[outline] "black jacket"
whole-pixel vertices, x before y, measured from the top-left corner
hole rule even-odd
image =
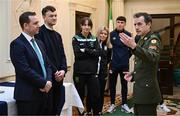
[[[104,43],[100,42],[101,53],[100,56],[101,57],[100,64],[100,72],[98,73],[101,73],[105,75],[107,75],[107,71],[108,67],[107,68],[109,61],[110,63],[111,57],[111,49],[107,47],[106,42],[102,42]]]
[[[112,60],[111,64],[112,68],[111,66],[112,70],[113,70],[120,71],[118,70],[127,71],[129,68],[129,59],[131,56],[131,52],[130,48],[129,48],[121,42],[119,35],[120,32],[116,29],[114,30],[110,33],[110,40],[113,47],[112,50]],[[124,31],[120,31],[128,35],[129,36],[131,36],[131,33],[125,30],[122,30]]]
[[[86,37],[85,37],[80,33],[76,35],[73,38],[72,43],[75,57],[74,68],[74,73],[77,74],[97,74],[98,60],[98,59],[100,55],[100,49],[97,38],[92,35],[91,36],[91,32],[86,39]],[[84,51],[80,51],[83,49],[84,49]]]
[[[35,37],[43,42],[45,46],[46,52],[47,55],[50,60],[51,65],[53,70],[53,81],[55,81],[54,77],[54,73],[58,70],[64,70],[66,73],[67,69],[67,65],[66,58],[63,45],[61,35],[57,32],[54,30],[50,30],[45,27],[45,25],[42,25],[40,28],[39,32],[40,33],[35,36]],[[62,84],[62,80],[60,83]]]

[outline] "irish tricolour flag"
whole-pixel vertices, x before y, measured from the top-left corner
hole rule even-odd
[[[109,31],[110,33],[113,29],[113,24],[112,11],[112,0],[107,0],[109,8],[108,13],[109,27]]]

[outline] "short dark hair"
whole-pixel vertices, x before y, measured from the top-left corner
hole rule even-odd
[[[120,20],[118,21],[122,21],[126,22],[126,18],[123,16],[118,16],[116,19],[116,21]]]
[[[92,20],[88,17],[83,17],[81,20],[80,24],[83,25],[84,25],[87,20],[88,22],[88,24],[92,29],[93,25]]]
[[[46,12],[51,11],[52,12],[56,11],[56,8],[52,6],[49,5],[45,7],[42,9],[42,15],[45,16]]]
[[[133,15],[135,16],[132,17],[137,18],[138,18],[142,16],[144,17],[144,21],[146,24],[150,22],[151,24],[152,22],[152,18],[148,13],[144,12],[140,12]]]
[[[22,13],[19,18],[19,22],[22,29],[25,27],[23,27],[24,23],[30,23],[29,15],[30,16],[35,16],[37,14],[34,12],[27,11],[27,12]]]

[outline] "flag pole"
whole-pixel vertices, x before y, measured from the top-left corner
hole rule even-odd
[[[114,28],[113,24],[112,11],[112,0],[107,0],[109,8],[108,11],[108,19],[109,27],[108,25],[109,29],[109,32],[113,31],[113,26]]]

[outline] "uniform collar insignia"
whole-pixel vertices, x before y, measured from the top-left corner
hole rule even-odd
[[[145,37],[144,40],[147,40],[147,37]]]

